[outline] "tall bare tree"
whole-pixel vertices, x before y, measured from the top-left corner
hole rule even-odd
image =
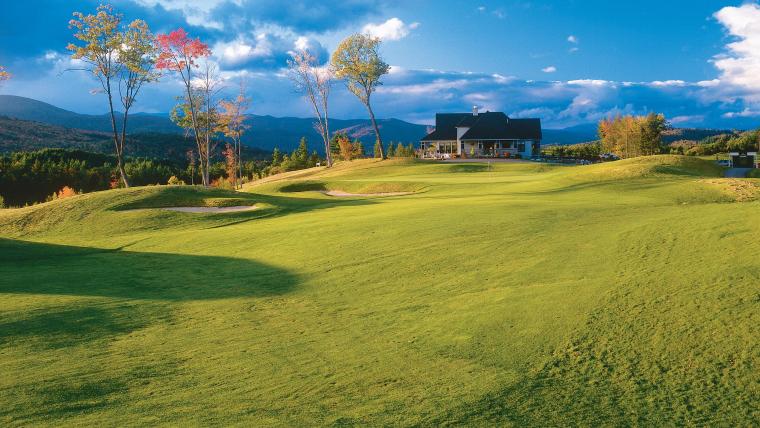
[[[315,56],[305,49],[294,51],[288,63],[291,78],[297,90],[304,95],[312,107],[316,120],[315,127],[322,137],[326,156],[327,167],[332,167],[333,161],[330,146],[330,137],[328,117],[328,100],[334,76],[334,71],[331,64],[320,67]]]
[[[331,62],[337,78],[345,80],[348,89],[366,106],[376,135],[376,139],[380,144],[380,156],[385,159],[381,137],[371,105],[370,99],[372,94],[381,83],[380,78],[389,72],[390,66],[381,59],[379,52],[380,39],[366,34],[353,34],[342,41],[331,57]]]

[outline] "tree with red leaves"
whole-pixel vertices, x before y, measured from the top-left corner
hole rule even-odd
[[[199,118],[204,104],[208,103],[208,100],[203,100],[194,89],[195,70],[199,67],[199,60],[210,56],[211,52],[207,44],[201,42],[199,38],[191,39],[184,29],[180,28],[167,34],[160,34],[156,36],[156,44],[159,52],[156,64],[157,69],[178,73],[185,87],[185,106],[190,120],[190,124],[197,144],[200,159],[199,163],[203,186],[210,186],[208,168],[210,154],[210,134],[203,130],[209,126],[204,126]]]

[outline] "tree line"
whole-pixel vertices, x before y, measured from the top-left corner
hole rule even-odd
[[[23,206],[49,200],[53,194],[61,193],[68,189],[76,193],[104,190],[120,187],[118,161],[116,156],[73,149],[43,149],[38,151],[10,153],[0,156],[0,197],[6,206]],[[134,185],[195,184],[201,181],[200,173],[196,165],[189,161],[166,160],[124,157],[122,167]],[[260,178],[270,173],[271,167],[267,161],[259,160],[251,160],[240,163],[239,171],[245,181]],[[228,161],[215,161],[210,164],[209,173],[212,182],[221,187],[233,188],[229,176]]]
[[[651,113],[645,116],[621,115],[599,121],[598,132],[601,144],[601,150],[605,153],[611,153],[623,158],[652,155],[661,153],[662,147],[662,135],[668,126],[663,114]]]
[[[668,148],[670,153],[697,156],[704,156],[730,152],[735,151],[740,152],[757,151],[759,147],[760,137],[760,130],[747,131],[723,134],[707,137],[698,141],[692,140],[680,140],[672,142]]]

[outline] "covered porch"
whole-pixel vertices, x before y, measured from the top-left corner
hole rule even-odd
[[[448,159],[457,157],[458,153],[457,146],[457,141],[454,140],[450,141],[422,141],[420,147],[420,157],[430,159]]]
[[[462,142],[462,155],[469,157],[478,157],[505,158],[524,157],[531,158],[533,154],[538,152],[537,142],[526,140],[466,140]]]

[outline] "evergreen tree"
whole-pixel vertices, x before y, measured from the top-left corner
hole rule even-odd
[[[298,147],[292,157],[291,155],[292,160],[296,162],[300,168],[305,168],[307,165],[309,155],[307,145],[307,139],[304,137],[302,137]]]
[[[334,158],[340,157],[341,153],[340,142],[345,135],[344,133],[339,132],[335,132],[330,140],[330,151]]]
[[[308,167],[315,167],[319,162],[320,164],[320,158],[316,150],[314,150],[311,155],[308,162]]]
[[[352,157],[355,158],[360,158],[364,157],[364,148],[361,142],[357,138],[353,143],[352,145],[353,149],[353,153]]]
[[[396,151],[394,148],[394,144],[391,140],[387,149],[387,157],[390,158],[397,156]]]
[[[415,150],[414,145],[413,143],[409,143],[405,156],[410,157],[415,157]]]
[[[283,157],[278,147],[275,147],[273,151],[272,162],[272,166],[278,166],[282,163],[283,159]]]

